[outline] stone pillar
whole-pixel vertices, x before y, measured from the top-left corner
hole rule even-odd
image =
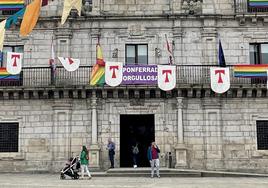
[[[176,157],[176,161],[175,168],[187,168],[187,151],[186,147],[184,143],[183,118],[183,98],[179,97],[177,99],[177,143],[175,147]]]
[[[91,138],[90,155],[90,167],[93,168],[100,168],[100,148],[98,144],[98,137],[97,120],[97,98],[95,97],[94,96],[91,100],[91,106],[92,114],[91,121],[92,119],[91,126],[92,124],[91,134]]]

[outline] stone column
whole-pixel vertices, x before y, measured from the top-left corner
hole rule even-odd
[[[176,161],[175,168],[187,168],[187,151],[186,147],[184,143],[183,118],[183,98],[179,97],[177,99],[177,143],[175,147],[176,155]]]
[[[98,144],[98,137],[97,120],[97,98],[95,97],[94,96],[91,100],[91,109],[92,113],[91,122],[92,127],[91,132],[91,138],[90,155],[90,163],[91,161],[90,167],[95,168],[100,168],[100,148]]]

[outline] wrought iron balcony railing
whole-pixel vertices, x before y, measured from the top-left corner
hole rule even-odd
[[[268,1],[265,1],[261,2],[263,4],[258,4],[259,2],[257,2],[257,3],[251,0],[234,0],[234,3],[235,13],[240,14],[245,14],[249,13],[252,14],[263,13],[261,14],[266,13],[268,14]]]
[[[50,67],[24,67],[18,80],[0,80],[0,87],[13,86],[17,86],[25,88],[30,87],[66,87],[70,86],[74,87],[83,86],[89,86],[90,74],[91,74],[92,66],[80,66],[79,70],[72,72],[68,72],[62,67],[57,67],[56,74],[55,78],[53,79]],[[177,65],[177,83],[178,87],[210,87],[210,69],[211,65]],[[231,87],[239,87],[241,86],[250,87],[257,84],[259,88],[259,84],[266,84],[266,79],[260,79],[238,78],[233,76],[233,66],[230,66],[230,73]],[[266,88],[266,85],[262,86]]]

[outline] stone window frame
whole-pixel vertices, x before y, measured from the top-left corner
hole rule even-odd
[[[264,157],[268,155],[268,150],[258,150],[257,143],[257,121],[268,121],[268,116],[265,114],[251,114],[248,119],[245,120],[245,124],[251,126],[251,128],[252,136],[251,134],[252,140],[252,146],[250,147],[253,152],[252,155],[253,158],[257,158]]]
[[[18,140],[18,152],[0,152],[0,161],[3,160],[22,160],[25,158],[23,150],[23,131],[24,133],[23,127],[24,129],[22,118],[23,117],[11,118],[0,117],[0,122],[3,123],[18,123],[19,127]]]
[[[267,128],[268,126],[268,118],[262,119],[257,118],[255,122],[256,122],[255,128],[256,128],[256,147],[258,151],[267,151],[268,153],[268,143],[267,143],[265,148],[263,148],[259,149],[258,136],[258,127],[257,129],[258,125],[258,122],[257,124],[258,120],[259,122],[263,121],[261,122],[266,122],[267,124]]]

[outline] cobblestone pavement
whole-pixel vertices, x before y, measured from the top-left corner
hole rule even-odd
[[[154,179],[148,178],[143,178],[101,177],[94,177],[90,180],[60,180],[58,175],[44,174],[39,174],[35,175],[31,174],[0,174],[0,188],[55,188],[87,188],[137,188],[135,187],[142,188],[268,188],[268,178],[159,178],[161,179],[155,178]]]

